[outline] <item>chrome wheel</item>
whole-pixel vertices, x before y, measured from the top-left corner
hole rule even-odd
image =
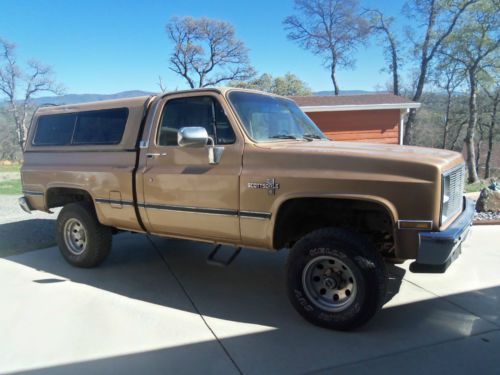
[[[333,256],[321,256],[313,259],[304,267],[302,275],[302,282],[305,293],[311,302],[321,309],[333,312],[337,312],[345,310],[352,304],[356,297],[357,291],[356,280],[352,271],[344,262]]]
[[[68,219],[64,226],[64,240],[67,247],[70,252],[75,255],[80,255],[86,250],[87,244],[87,232],[85,228],[81,222],[74,218],[70,218],[72,219]]]

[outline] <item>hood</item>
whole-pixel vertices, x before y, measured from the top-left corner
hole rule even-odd
[[[282,142],[260,143],[256,146],[275,151],[282,151],[288,153],[295,153],[303,155],[333,155],[360,158],[370,160],[385,160],[407,161],[413,164],[424,164],[436,167],[442,171],[445,171],[458,165],[463,163],[464,160],[461,154],[453,151],[431,148],[422,147],[381,144],[358,142],[324,141],[314,141],[310,142],[306,141],[284,141]]]

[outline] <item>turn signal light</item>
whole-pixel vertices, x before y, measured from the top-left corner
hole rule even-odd
[[[400,220],[399,219],[398,224],[399,229],[410,229],[427,230],[431,230],[432,228],[432,221],[428,221],[408,220]]]

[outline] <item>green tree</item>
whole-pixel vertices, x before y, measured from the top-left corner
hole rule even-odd
[[[486,125],[487,131],[487,138],[488,146],[485,164],[484,178],[486,179],[491,176],[491,168],[492,170],[491,161],[495,138],[499,132],[497,125],[498,119],[498,112],[500,104],[500,85],[498,72],[494,72],[496,76],[488,75],[482,75],[479,80],[479,84],[480,84],[484,93],[488,99],[487,105],[489,108],[483,115],[483,121]]]
[[[0,160],[19,160],[21,156],[21,151],[19,147],[16,132],[15,126],[3,109],[7,109],[5,107],[0,110]]]
[[[258,90],[268,92],[273,92],[273,86],[274,80],[273,76],[267,73],[265,73],[251,80],[245,81],[232,81],[228,83],[229,86],[234,87],[241,88]]]
[[[412,24],[422,25],[423,30],[414,30],[410,28],[407,31],[408,39],[412,52],[411,59],[418,63],[417,72],[412,98],[413,101],[420,101],[424,91],[424,87],[428,79],[429,71],[432,62],[443,43],[453,32],[457,23],[467,8],[479,0],[408,0],[405,6],[405,12],[412,21]],[[404,130],[404,144],[412,144],[413,128],[416,118],[416,109],[411,109]],[[421,34],[422,38],[417,36]]]
[[[311,95],[312,91],[307,84],[294,74],[288,72],[283,76],[274,77],[270,74],[266,73],[252,80],[245,82],[230,82],[229,85],[235,87],[259,90],[284,96],[304,96]]]
[[[454,121],[454,103],[457,90],[464,84],[465,78],[465,74],[464,70],[459,63],[439,53],[438,58],[438,62],[436,66],[433,70],[432,79],[433,84],[444,91],[446,95],[446,98],[444,106],[443,131],[441,148],[445,149],[448,148],[450,128]]]
[[[478,105],[477,101],[478,85],[478,74],[488,69],[498,69],[500,38],[500,19],[498,12],[500,1],[496,0],[483,0],[473,5],[467,12],[458,25],[456,33],[445,42],[441,53],[461,64],[466,72],[469,88],[469,99],[468,103],[469,113],[465,143],[467,151],[467,159],[468,179],[470,183],[477,182],[479,178],[477,172],[475,143],[475,133],[478,121]]]

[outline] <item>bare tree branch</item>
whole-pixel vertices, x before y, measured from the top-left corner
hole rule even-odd
[[[191,88],[213,86],[226,81],[237,80],[246,80],[254,76],[255,72],[249,63],[248,50],[242,41],[236,39],[235,32],[233,26],[227,22],[204,18],[197,19],[190,17],[173,17],[167,25],[166,30],[170,40],[175,43],[174,50],[170,57],[170,69],[184,78]]]
[[[370,16],[370,29],[376,33],[383,35],[387,41],[387,46],[384,48],[389,67],[393,80],[393,92],[395,95],[399,95],[399,62],[400,64],[398,41],[391,28],[394,18],[390,17],[385,17],[381,11],[377,9],[367,9],[364,13]]]
[[[168,92],[167,91],[167,87],[164,83],[162,78],[159,74],[158,79],[158,83],[157,83],[162,93]]]
[[[421,98],[425,84],[427,80],[431,62],[445,40],[451,36],[459,20],[470,6],[478,2],[480,0],[449,0],[444,2],[437,0],[410,0],[406,6],[407,11],[412,18],[413,22],[421,20],[421,27],[425,27],[424,37],[422,42],[414,41],[413,48],[415,53],[419,59],[419,71],[415,89],[412,100],[419,101]],[[404,135],[404,144],[411,144],[413,133],[413,127],[416,117],[416,111],[411,109],[405,126]]]
[[[43,92],[58,94],[63,93],[63,88],[54,81],[51,67],[45,65],[35,60],[30,60],[27,64],[27,69],[23,72],[17,63],[15,53],[15,45],[5,40],[0,38],[0,62],[4,61],[0,68],[0,92],[6,95],[10,114],[11,113],[16,126],[18,142],[22,149],[24,146],[27,130],[27,118],[32,99],[37,94]]]
[[[354,66],[353,54],[359,45],[365,42],[369,30],[365,19],[358,14],[359,4],[358,0],[295,0],[295,8],[298,14],[287,17],[283,22],[289,40],[293,41],[303,48],[310,51],[314,54],[323,57],[325,66],[330,70],[330,76],[336,95],[339,95],[340,90],[336,74],[338,68],[350,68]]]
[[[465,141],[467,152],[467,159],[468,179],[471,183],[479,180],[475,145],[476,131],[478,127],[478,105],[477,100],[479,73],[485,65],[495,64],[499,54],[495,54],[500,46],[499,30],[500,26],[500,19],[498,15],[498,9],[493,2],[480,2],[471,7],[463,20],[457,26],[457,35],[448,39],[439,52],[445,54],[453,61],[460,63],[466,72],[469,86],[469,116]]]

